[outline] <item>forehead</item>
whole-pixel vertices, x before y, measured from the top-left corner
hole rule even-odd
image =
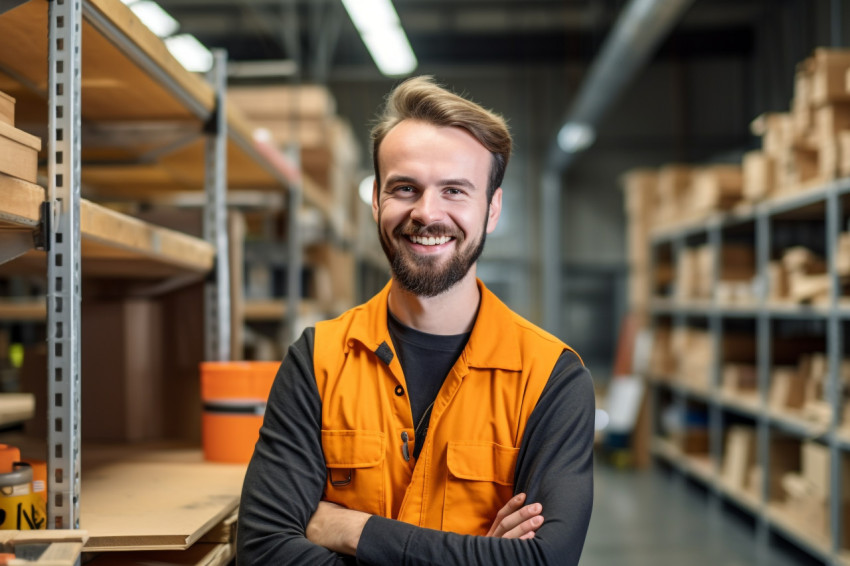
[[[411,171],[395,171],[399,168],[410,168],[426,170],[437,169],[442,170],[443,174],[454,176],[462,174],[477,177],[482,174],[488,178],[492,155],[473,135],[463,128],[448,126],[439,126],[416,120],[403,120],[388,132],[378,148],[378,160],[381,172],[381,176],[385,178],[392,173],[411,173]]]

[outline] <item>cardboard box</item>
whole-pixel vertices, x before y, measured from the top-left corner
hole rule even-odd
[[[160,304],[156,301],[144,299],[124,299],[113,301],[85,301],[82,315],[82,354],[81,358],[82,406],[86,408],[82,413],[82,431],[84,438],[91,440],[128,441],[154,440],[162,437],[164,415],[162,411],[163,398],[169,391],[163,379],[164,368],[162,336],[163,315]]]
[[[850,232],[840,233],[839,235],[835,258],[835,269],[838,274],[842,276],[850,276]]]
[[[676,435],[676,442],[684,454],[707,454],[709,451],[709,432],[707,428],[688,427],[682,432]]]
[[[725,484],[735,489],[746,490],[749,471],[756,461],[755,438],[755,429],[750,426],[739,426],[731,426],[727,432],[725,450],[721,474],[721,478]]]
[[[756,150],[745,153],[743,160],[743,180],[742,190],[744,198],[753,201],[758,201],[767,198],[774,192],[775,186],[775,173],[776,165],[773,159],[764,152]],[[850,152],[850,138],[848,138],[848,152]]]
[[[771,373],[771,380],[768,398],[768,404],[770,408],[776,411],[781,412],[791,409],[801,409],[805,402],[806,377],[801,375],[796,367],[775,367]]]
[[[830,102],[845,101],[850,101],[850,94],[847,89],[847,72],[850,67],[850,50],[840,49],[816,48],[814,52],[813,59],[814,61],[811,90],[812,104],[817,107]]]
[[[41,139],[17,129],[4,121],[0,121],[0,172],[35,184],[37,179],[38,153],[41,149]]]
[[[801,455],[800,442],[796,439],[780,435],[775,435],[770,438],[770,453],[769,468],[767,476],[768,484],[768,499],[772,501],[784,501],[786,495],[782,483],[783,476],[790,472],[798,472],[800,468],[800,461]]]
[[[318,85],[302,85],[296,86],[277,85],[271,86],[228,87],[228,103],[238,107],[249,119],[266,118],[299,118],[312,119],[329,117],[336,113],[336,103],[334,97],[326,87]]]
[[[751,364],[731,363],[726,363],[723,367],[722,387],[724,391],[731,394],[748,393],[756,393],[758,388],[758,378],[756,366]]]
[[[670,164],[659,169],[656,199],[657,207],[654,225],[659,226],[668,225],[682,220],[683,203],[691,184],[692,168],[684,165]]]
[[[8,125],[14,127],[15,123],[14,116],[15,118],[15,99],[4,92],[0,91],[0,122]]]
[[[712,166],[699,168],[694,171],[690,198],[686,208],[698,213],[706,213],[730,209],[743,198],[743,176],[742,167],[738,165],[714,165]]]
[[[838,164],[839,176],[844,177],[850,176],[850,131],[842,131],[837,135],[838,151]]]

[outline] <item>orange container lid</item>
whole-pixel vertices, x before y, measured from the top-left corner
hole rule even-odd
[[[201,379],[201,396],[203,401],[208,401],[242,399],[267,399],[280,362],[248,361],[244,362],[204,362],[200,363]]]
[[[16,447],[4,444],[0,444],[0,473],[9,473],[13,471],[13,464],[16,462],[20,462],[20,450]]]

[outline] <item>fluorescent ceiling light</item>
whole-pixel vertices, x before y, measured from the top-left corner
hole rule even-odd
[[[351,19],[380,71],[385,75],[390,76],[406,75],[413,71],[418,63],[400,23],[398,16],[390,0],[342,0],[345,7]]]
[[[348,12],[351,19],[358,31],[362,31],[399,24],[399,19],[392,3],[390,0],[343,0],[343,4]]]
[[[214,59],[212,53],[192,35],[188,34],[180,34],[165,39],[166,46],[171,53],[187,70],[197,72],[207,72],[212,68]]]
[[[399,26],[388,28],[372,30],[360,35],[380,71],[387,76],[396,76],[407,75],[417,67],[417,60],[403,31]]]
[[[558,134],[557,139],[559,147],[566,153],[577,153],[589,147],[595,140],[595,131],[593,127],[587,124],[578,122],[568,122],[563,125]]]
[[[128,4],[130,8],[139,19],[155,34],[161,38],[167,37],[173,35],[179,29],[179,23],[153,0],[140,0]]]

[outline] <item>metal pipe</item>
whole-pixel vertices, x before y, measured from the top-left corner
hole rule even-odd
[[[561,132],[571,125],[578,125],[577,135],[566,137],[579,144],[592,140],[596,126],[638,72],[643,68],[658,46],[693,0],[633,0],[623,9],[599,54],[591,65],[586,80],[581,85]],[[542,267],[543,326],[555,335],[559,335],[561,312],[561,285],[560,268],[562,257],[561,244],[561,193],[560,178],[574,160],[576,151],[565,152],[556,141],[549,153],[541,185],[541,209]],[[547,267],[553,262],[557,268]]]

